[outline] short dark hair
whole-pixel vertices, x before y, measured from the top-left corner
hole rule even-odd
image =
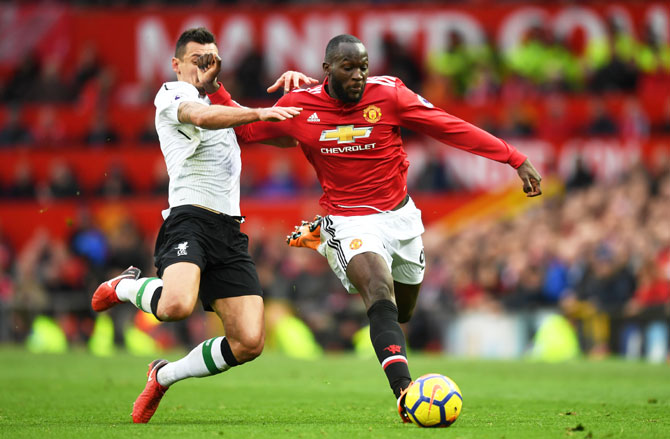
[[[181,59],[184,55],[186,45],[190,42],[195,42],[201,44],[216,43],[214,35],[207,29],[203,27],[194,28],[188,29],[181,34],[176,44],[175,55],[176,58]]]
[[[326,47],[324,62],[330,63],[333,59],[336,53],[338,47],[340,43],[358,43],[362,44],[361,40],[356,37],[352,35],[346,34],[342,34],[332,38],[328,43]]]

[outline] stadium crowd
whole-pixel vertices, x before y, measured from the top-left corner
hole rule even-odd
[[[577,325],[583,351],[591,354],[630,353],[632,340],[650,323],[663,323],[666,345],[670,312],[670,161],[649,166],[637,162],[611,181],[599,181],[584,163],[562,183],[564,191],[515,216],[478,221],[451,233],[438,233],[425,240],[428,269],[415,316],[407,327],[411,348],[443,350],[445,321],[467,310],[516,313],[539,309],[557,310]],[[540,138],[559,142],[576,136],[611,137],[640,141],[670,135],[670,46],[649,28],[639,40],[612,20],[607,39],[578,49],[575,42],[558,40],[541,25],[531,31],[521,46],[504,55],[490,45],[472,48],[451,33],[445,52],[429,54],[426,60],[418,60],[392,37],[386,38],[382,73],[397,76],[432,102],[447,109],[463,106],[480,109],[473,123],[505,139]],[[0,341],[24,341],[37,314],[54,315],[72,343],[85,342],[95,325],[88,301],[95,286],[133,264],[149,275],[154,271],[150,244],[155,238],[142,233],[135,218],[120,209],[110,213],[102,224],[93,217],[85,201],[145,197],[166,197],[166,172],[158,166],[152,187],[139,190],[120,165],[110,169],[101,187],[86,188],[65,161],[53,161],[46,180],[35,181],[31,160],[20,161],[0,187],[1,203],[35,200],[77,199],[83,201],[67,240],[54,239],[44,230],[36,229],[28,243],[16,249],[0,227]],[[103,64],[93,46],[83,49],[75,68],[68,72],[57,59],[44,61],[31,54],[0,83],[0,148],[11,151],[92,148],[158,148],[152,111],[153,84],[144,84],[131,98],[120,93],[111,67]],[[346,293],[321,257],[305,250],[286,251],[283,237],[257,235],[250,245],[268,301],[287,304],[307,325],[323,348],[338,350],[353,348],[352,338],[366,320],[362,303]],[[242,197],[315,195],[319,189],[294,178],[290,161],[273,164],[268,178],[242,178]],[[262,92],[270,82],[259,53],[250,52],[236,71],[221,80],[240,102],[272,101]],[[441,160],[425,160],[424,168],[416,170],[411,193],[440,192],[460,189]],[[113,122],[109,114],[128,105],[141,108],[147,116],[131,133]],[[162,339],[167,346],[190,345],[203,338],[193,324],[181,324]],[[589,109],[584,120],[569,115],[568,101],[575,98]],[[88,124],[84,130],[69,130],[63,114],[79,114]],[[134,317],[126,310],[115,312],[118,342],[122,339],[118,329]],[[665,97],[662,112],[648,110],[645,97]]]

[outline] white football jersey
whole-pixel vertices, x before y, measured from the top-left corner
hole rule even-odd
[[[196,204],[233,216],[239,216],[241,159],[240,149],[233,129],[207,130],[191,124],[181,124],[177,118],[178,106],[183,102],[190,101],[210,105],[209,97],[200,96],[198,90],[191,84],[180,81],[164,83],[156,95],[154,103],[156,107],[155,125],[159,137],[161,149],[165,159],[169,176],[169,208],[162,212],[165,219],[172,208],[183,205]]]

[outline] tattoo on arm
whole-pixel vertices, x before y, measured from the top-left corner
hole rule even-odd
[[[189,124],[194,124],[193,119],[192,121],[193,112],[204,105],[199,103],[191,102],[184,102],[179,105],[178,109],[177,118],[179,122]]]

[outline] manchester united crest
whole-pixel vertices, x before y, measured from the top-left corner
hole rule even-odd
[[[363,116],[366,121],[370,123],[375,123],[379,121],[382,117],[382,113],[380,108],[374,105],[370,105],[363,110]]]
[[[359,239],[355,239],[350,242],[350,247],[352,250],[356,250],[360,248],[362,244],[362,241]]]

